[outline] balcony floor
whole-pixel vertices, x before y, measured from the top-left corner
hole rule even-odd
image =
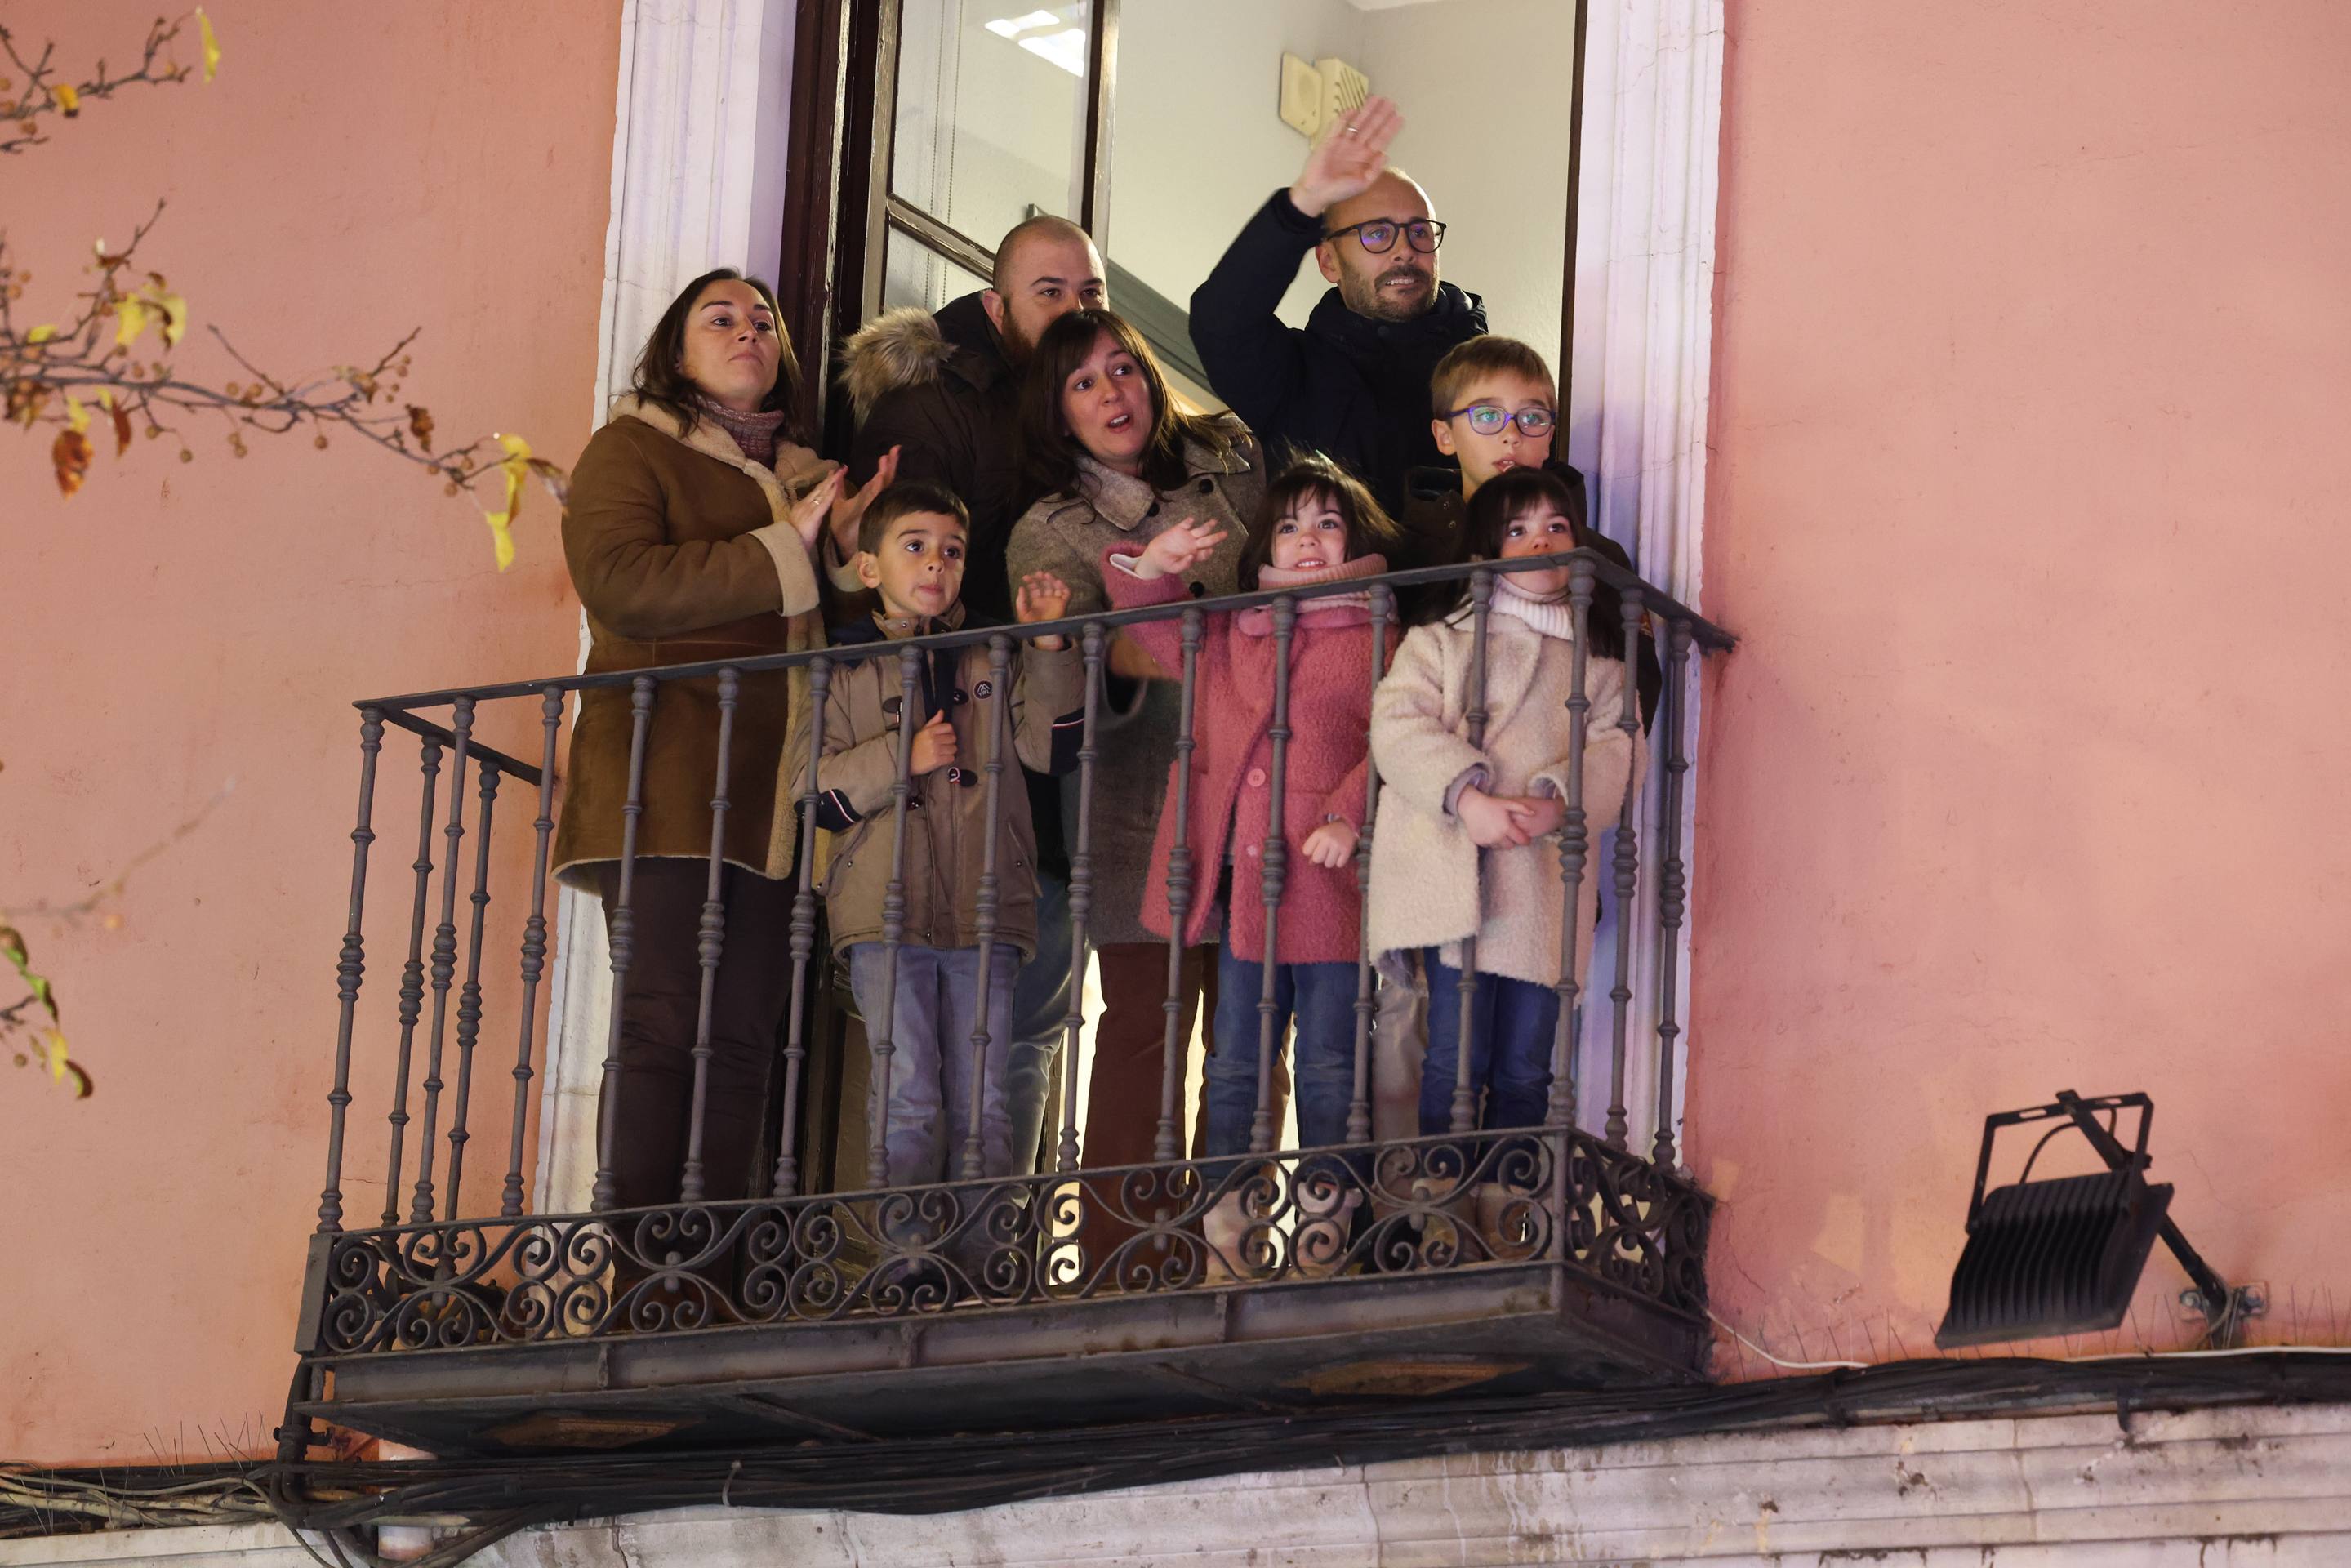
[[[1708,1334],[1686,1315],[1593,1283],[1573,1267],[1551,1262],[1479,1264],[1437,1274],[1327,1279],[934,1312],[892,1320],[762,1325],[320,1359],[333,1377],[327,1396],[295,1408],[333,1425],[411,1444],[444,1456],[915,1436],[978,1429],[1036,1429],[1110,1421],[1325,1407],[1364,1398],[1489,1391],[1497,1394],[1698,1383]]]

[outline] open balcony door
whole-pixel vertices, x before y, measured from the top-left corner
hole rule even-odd
[[[1262,120],[1274,120],[1275,57],[1234,57],[1228,72],[1160,74],[1174,98],[1153,101],[1151,62],[1186,46],[1232,53],[1241,27],[1265,28],[1293,50],[1391,28],[1386,87],[1483,81],[1477,117],[1432,115],[1415,171],[1444,204],[1448,179],[1468,193],[1494,152],[1489,57],[1477,72],[1451,68],[1446,46],[1478,40],[1444,24],[1460,0],[1385,8],[1352,0],[1083,0],[1054,6],[956,0],[626,0],[617,103],[596,415],[625,383],[638,346],[675,288],[710,266],[731,265],[776,280],[810,376],[810,421],[838,443],[844,416],[830,389],[831,347],[883,304],[939,304],[979,284],[994,235],[1035,207],[1076,215],[1104,244],[1116,302],[1186,378],[1180,304],[1204,264],[1286,173],[1236,183],[1237,216],[1171,227],[1151,221],[1160,183],[1148,130],[1189,100],[1263,82]],[[1570,42],[1534,72],[1573,89],[1519,92],[1533,136],[1552,132],[1570,149],[1560,189],[1530,207],[1554,213],[1540,251],[1563,259],[1556,312],[1527,305],[1496,325],[1547,346],[1565,368],[1569,457],[1593,482],[1596,519],[1648,580],[1702,610],[1700,570],[1721,88],[1722,0],[1577,0]],[[597,903],[561,892],[538,1136],[538,1211],[584,1211],[593,1175],[597,1081],[609,1027],[610,966]],[[1635,937],[1625,1106],[1638,1147],[1656,1124],[1654,1050],[1661,944]],[[1608,1107],[1614,927],[1604,925],[1594,955],[1581,1062],[1583,1120],[1596,1128]],[[1687,923],[1677,940],[1676,1131],[1690,1041]],[[1661,776],[1653,774],[1640,822],[1643,862],[1659,853]],[[1655,933],[1654,879],[1645,876],[1635,931]],[[1687,862],[1696,792],[1686,789],[1678,833]],[[1114,159],[1137,172],[1122,201],[1113,184]],[[1698,731],[1695,660],[1687,705],[1693,747]],[[1199,21],[1232,9],[1226,34]]]

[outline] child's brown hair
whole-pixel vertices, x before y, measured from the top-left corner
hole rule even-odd
[[[1506,337],[1488,335],[1468,339],[1447,353],[1437,363],[1431,376],[1432,417],[1445,418],[1456,412],[1468,387],[1486,375],[1508,374],[1545,386],[1556,402],[1556,383],[1541,354],[1524,341]]]

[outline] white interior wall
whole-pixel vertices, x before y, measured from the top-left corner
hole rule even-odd
[[[1395,99],[1407,122],[1390,150],[1390,158],[1421,182],[1448,231],[1440,256],[1440,276],[1484,298],[1492,332],[1528,340],[1556,366],[1560,339],[1573,62],[1573,5],[1566,0],[1432,0],[1364,16],[1359,60],[1375,92]]]
[[[1108,252],[1123,267],[1182,308],[1239,229],[1270,193],[1293,182],[1307,151],[1306,140],[1277,118],[1280,57],[1286,50],[1311,60],[1332,55],[1353,58],[1362,46],[1367,17],[1344,0],[1126,0],[1121,8],[1111,148],[1113,193],[1106,231]],[[1283,301],[1282,319],[1300,325],[1327,286],[1309,265]]]

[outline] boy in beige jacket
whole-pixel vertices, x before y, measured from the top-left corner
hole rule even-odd
[[[1026,1173],[1034,1151],[1015,1148],[1004,1091],[1015,975],[1036,946],[1035,837],[1019,766],[1048,773],[1073,767],[1082,727],[1083,679],[1078,656],[1062,636],[1014,641],[1001,667],[986,641],[925,653],[910,703],[900,655],[886,651],[837,665],[829,685],[817,770],[817,824],[835,835],[824,891],[834,952],[845,964],[880,1072],[888,1072],[884,1149],[889,1186]],[[872,617],[832,632],[836,648],[870,646],[977,627],[959,603],[969,528],[964,503],[937,485],[904,481],[882,493],[862,519],[856,571],[881,603]],[[1061,618],[1071,591],[1057,576],[1036,571],[1017,585],[1016,618],[1025,624]],[[968,1156],[975,1103],[980,1133],[977,1169]],[[898,809],[902,750],[908,759],[904,812]],[[984,1009],[984,1050],[972,1044]]]

